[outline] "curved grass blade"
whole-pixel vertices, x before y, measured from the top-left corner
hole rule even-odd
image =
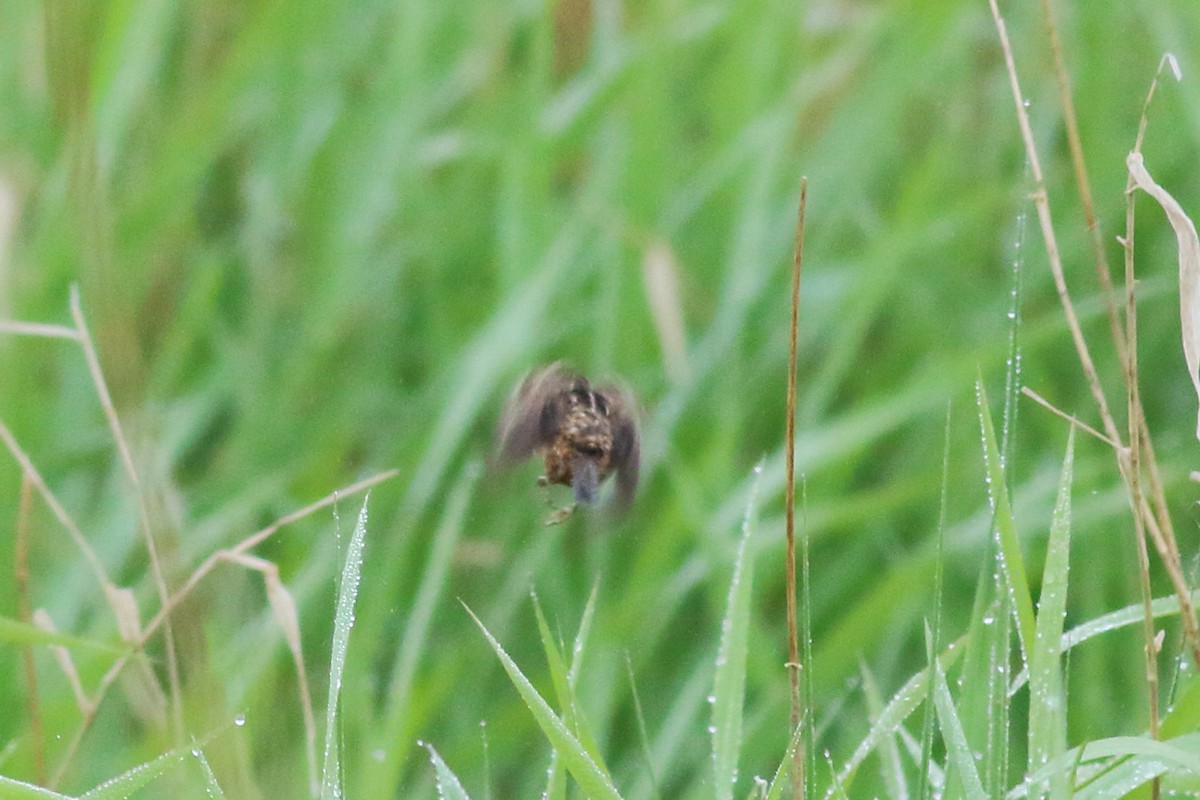
[[[468,795],[455,773],[449,768],[434,747],[430,744],[422,742],[421,744],[426,748],[435,771],[438,795],[443,800],[470,800]]]
[[[1073,426],[1069,434],[1057,499],[1052,517],[1033,645],[1029,663],[1030,691],[1028,775],[1063,753],[1066,748],[1065,698],[1060,664],[1062,649],[1062,634],[1065,617],[1068,580],[1071,519],[1071,489],[1073,480],[1074,433]],[[1050,780],[1035,787],[1033,796],[1063,798],[1069,795],[1065,772],[1060,770],[1051,775]]]
[[[338,600],[336,604],[329,683],[329,694],[326,711],[325,749],[320,796],[323,800],[337,800],[342,797],[341,776],[341,766],[337,732],[338,705],[348,646],[349,635],[354,622],[354,610],[359,586],[366,531],[368,497],[364,498],[348,548],[342,572]]]
[[[897,739],[897,731],[883,737],[881,744],[880,761],[883,781],[888,791],[888,796],[895,798],[908,798],[909,794],[900,755],[900,749]],[[884,710],[884,704],[873,672],[862,662],[860,669],[864,698],[868,714],[868,719],[871,724],[875,723]]]
[[[1009,498],[1006,480],[986,393],[981,380],[977,380],[976,387],[978,412],[981,426],[983,450],[986,471],[985,475],[994,516],[994,526],[997,533],[1005,581],[1015,612],[1023,662],[1027,663],[1036,627],[1035,616],[1023,559]]]
[[[69,800],[68,796],[37,785],[20,781],[0,775],[0,796],[9,800]]]
[[[954,765],[956,773],[962,785],[964,796],[967,800],[986,800],[987,796],[982,783],[972,752],[949,690],[944,671],[939,663],[935,663],[933,690],[934,702],[946,747],[948,760]],[[931,638],[931,633],[927,626],[926,631],[927,640]]]
[[[481,464],[472,460],[465,466],[455,482],[433,540],[420,582],[394,660],[389,680],[386,704],[378,730],[377,746],[386,754],[384,759],[366,758],[362,766],[363,780],[378,790],[381,796],[394,796],[403,778],[405,760],[401,753],[395,752],[392,743],[411,741],[413,735],[412,702],[413,684],[422,658],[428,651],[428,641],[433,619],[448,580],[453,555],[463,529],[463,523],[469,503],[482,472]]]
[[[542,730],[586,795],[594,800],[619,800],[620,795],[610,779],[594,761],[564,723],[554,712],[503,648],[469,607],[463,605],[490,644],[511,680]]]
[[[169,769],[183,762],[192,752],[190,748],[176,748],[140,765],[135,767],[79,796],[79,800],[124,800],[165,773]],[[41,795],[29,795],[32,797]]]
[[[887,704],[850,758],[837,773],[832,784],[824,795],[827,800],[839,792],[843,793],[848,789],[859,766],[911,715],[919,708],[928,695],[931,667],[926,667],[912,676]],[[968,644],[965,636],[949,645],[937,661],[939,672],[954,665]]]
[[[714,770],[714,797],[718,800],[732,800],[734,785],[737,779],[737,765],[742,733],[746,662],[753,576],[753,556],[747,550],[756,521],[759,477],[763,466],[760,462],[755,468],[755,481],[751,490],[742,525],[742,533],[731,580],[716,663],[712,701],[711,735]]]
[[[580,742],[590,757],[611,781],[611,775],[604,762],[597,743],[580,709],[575,691],[582,664],[582,656],[594,611],[598,587],[596,583],[590,595],[574,642],[572,662],[569,669],[546,621],[537,597],[533,594],[533,602],[541,636],[563,721]],[[565,775],[562,771],[562,763],[555,751],[548,774],[547,789],[543,795],[551,800],[565,796]]]
[[[1080,624],[1063,634],[1061,650],[1065,652],[1099,635],[1144,622],[1144,606],[1139,603],[1113,611]],[[1179,613],[1178,597],[1174,594],[1153,599],[1151,603],[1151,611],[1154,619],[1173,616]],[[1014,679],[1008,693],[1012,695],[1028,682],[1029,676],[1027,670],[1022,670]],[[1192,591],[1192,603],[1200,603],[1200,590]]]

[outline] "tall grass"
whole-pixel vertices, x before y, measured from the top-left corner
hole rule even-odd
[[[0,505],[0,681],[0,791],[79,794],[137,771],[171,796],[298,797],[310,793],[310,739],[301,684],[324,699],[334,641],[347,635],[334,742],[346,797],[531,797],[544,791],[672,798],[783,793],[790,732],[784,579],[784,417],[790,264],[799,175],[809,176],[795,464],[806,485],[816,794],[846,797],[1046,793],[1104,797],[1192,786],[1200,715],[1178,622],[1179,583],[1194,584],[1193,396],[1177,329],[1175,234],[1148,203],[1125,231],[1126,164],[1149,83],[1165,50],[1178,56],[1185,81],[1159,87],[1141,149],[1148,170],[1194,217],[1200,198],[1192,167],[1200,150],[1199,6],[1182,0],[1055,8],[1077,125],[1067,126],[1041,7],[1002,6],[1030,125],[1023,141],[995,25],[984,2],[653,4],[207,3],[131,0],[89,6],[49,0],[0,10]],[[1144,412],[1158,472],[1129,471],[1163,487],[1150,524],[1173,520],[1180,560],[1168,570],[1152,542],[1139,566],[1137,522],[1112,447],[1072,427],[1023,396],[1019,424],[981,437],[999,419],[1009,351],[1014,219],[1037,215],[1025,169],[1031,144],[1039,155],[1065,281],[1123,440],[1130,408]],[[503,397],[526,369],[558,358],[633,386],[644,408],[643,486],[629,515],[584,514],[545,530],[535,468],[479,475]],[[1021,381],[1058,409],[1104,431],[1044,256],[1045,231],[1031,225],[1021,254]],[[1136,236],[1139,398],[1125,396],[1121,347],[1113,343],[1066,129],[1077,127],[1104,253],[1121,263],[1114,235]],[[344,490],[377,478],[352,630],[334,626],[340,554],[329,508],[361,503]],[[711,695],[722,674],[723,715],[741,734],[719,744],[724,787],[714,785]],[[746,659],[736,681],[715,664],[730,619]],[[758,520],[744,547],[738,534],[755,484]],[[754,573],[730,616],[735,563]],[[1148,684],[1145,639],[1162,644]]]

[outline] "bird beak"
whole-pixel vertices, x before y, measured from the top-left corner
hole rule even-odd
[[[576,502],[582,504],[591,504],[595,499],[599,484],[599,475],[596,463],[593,459],[573,452],[571,456],[572,482]]]

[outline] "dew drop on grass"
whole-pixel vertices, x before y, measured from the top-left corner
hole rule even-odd
[[[243,714],[239,714],[234,717],[233,722],[235,726],[239,727],[243,727],[246,723],[246,719]]]
[[[715,704],[716,700],[716,696],[713,694],[709,694],[706,699],[709,704]]]

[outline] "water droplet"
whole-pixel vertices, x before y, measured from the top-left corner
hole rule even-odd
[[[246,718],[243,714],[239,714],[234,717],[233,721],[234,725],[240,727],[244,726],[246,722]]]

